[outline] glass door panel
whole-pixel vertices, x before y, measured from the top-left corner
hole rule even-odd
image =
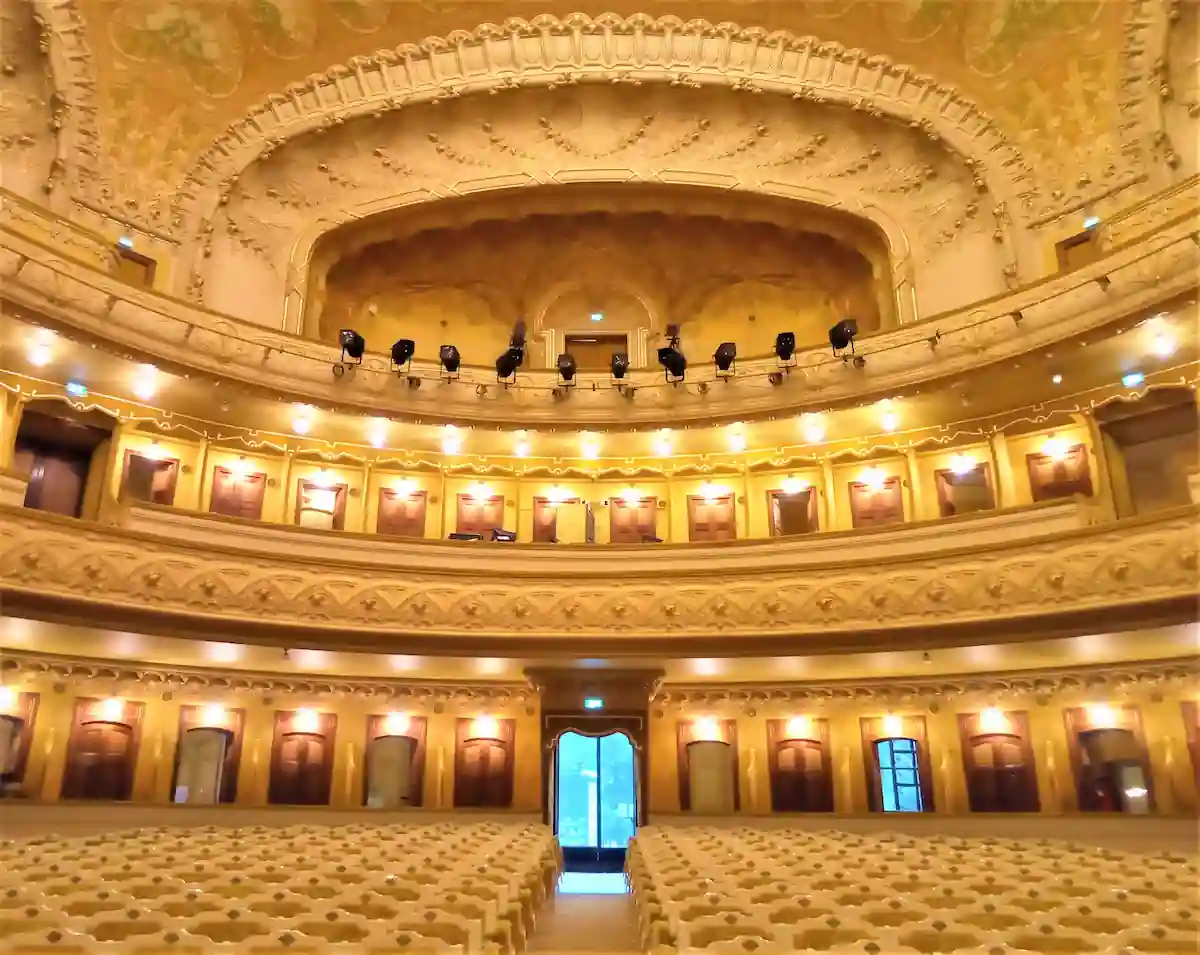
[[[599,776],[599,750],[596,739],[569,732],[559,738],[557,760],[557,829],[560,845],[564,848],[576,848],[599,847],[598,782]]]
[[[636,793],[633,746],[628,737],[620,732],[599,738],[599,782],[600,786],[599,821],[600,848],[625,850],[634,833],[636,822]]]

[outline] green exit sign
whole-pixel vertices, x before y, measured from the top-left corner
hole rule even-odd
[[[599,698],[585,698],[583,702],[584,708],[588,710],[598,710],[603,709],[604,703],[603,699]]]

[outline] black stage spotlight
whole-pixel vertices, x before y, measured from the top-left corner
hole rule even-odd
[[[411,361],[415,353],[415,341],[408,339],[400,339],[393,344],[391,351],[391,359],[393,364],[398,368],[408,365]]]
[[[457,375],[461,362],[461,357],[458,349],[452,345],[441,345],[439,352],[439,356],[442,367],[448,376],[452,376]]]
[[[612,378],[619,381],[624,379],[630,364],[628,354],[619,352],[611,354],[611,370]]]
[[[829,329],[829,340],[834,353],[836,354],[840,351],[849,348],[853,354],[854,348],[854,340],[858,330],[857,323],[854,319],[844,319]]]
[[[664,368],[667,379],[681,380],[686,375],[687,361],[679,348],[680,342],[679,325],[672,324],[667,326],[668,345],[658,349],[658,360]]]
[[[791,332],[782,332],[777,335],[775,345],[775,353],[780,362],[791,362],[796,348],[796,341],[795,334]]]
[[[513,378],[517,369],[523,362],[523,349],[511,347],[496,359],[495,367],[498,381]]]
[[[557,367],[559,374],[561,383],[568,387],[574,386],[577,367],[576,359],[568,353],[562,353],[557,360]]]
[[[499,528],[493,528],[491,532],[491,540],[494,542],[515,542],[517,536],[515,532]]]
[[[342,362],[348,357],[361,364],[366,346],[364,337],[352,329],[341,329],[339,337],[342,354]]]
[[[723,376],[730,376],[736,360],[736,344],[732,342],[725,342],[720,344],[713,355],[713,359],[718,375]]]

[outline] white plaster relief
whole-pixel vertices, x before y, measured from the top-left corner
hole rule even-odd
[[[27,0],[0,0],[0,186],[26,198],[48,205],[53,183],[56,152],[56,100],[44,50],[44,40],[32,6]]]

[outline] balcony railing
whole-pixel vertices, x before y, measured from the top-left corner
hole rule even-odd
[[[47,323],[182,371],[200,371],[270,389],[289,400],[331,404],[372,414],[416,415],[427,421],[468,419],[523,427],[559,422],[576,427],[614,420],[645,425],[742,417],[894,393],[919,382],[954,374],[1040,348],[1162,303],[1195,287],[1200,254],[1196,239],[1194,190],[1178,190],[1167,205],[1177,213],[1165,222],[1153,217],[1145,234],[1119,229],[1122,242],[1100,261],[965,308],[864,338],[859,352],[868,359],[864,368],[852,369],[820,347],[803,350],[779,387],[767,379],[778,370],[774,357],[742,360],[736,380],[706,394],[668,387],[657,370],[630,371],[628,383],[637,396],[632,402],[603,381],[582,377],[569,402],[555,402],[550,396],[558,381],[553,370],[522,371],[519,385],[481,398],[476,386],[496,386],[493,370],[466,366],[454,386],[442,387],[435,363],[413,362],[412,376],[431,382],[424,388],[399,387],[384,355],[370,355],[353,373],[336,380],[329,372],[340,356],[333,346],[247,323],[167,296],[130,286],[96,267],[94,255],[65,251],[32,237],[31,230],[0,222],[0,283],[5,297],[45,317]],[[712,371],[698,368],[689,380],[700,381]]]
[[[246,522],[151,506],[121,506],[112,525],[68,519],[15,507],[11,492],[0,506],[0,593],[7,613],[224,639],[275,640],[286,646],[358,648],[381,652],[562,652],[592,655],[667,651],[709,654],[798,653],[961,642],[965,639],[1009,640],[1126,623],[1148,625],[1196,619],[1198,507],[1178,508],[1147,517],[1095,525],[1092,505],[1076,501],[888,529],[761,541],[655,547],[456,544],[444,541],[408,541]]]

